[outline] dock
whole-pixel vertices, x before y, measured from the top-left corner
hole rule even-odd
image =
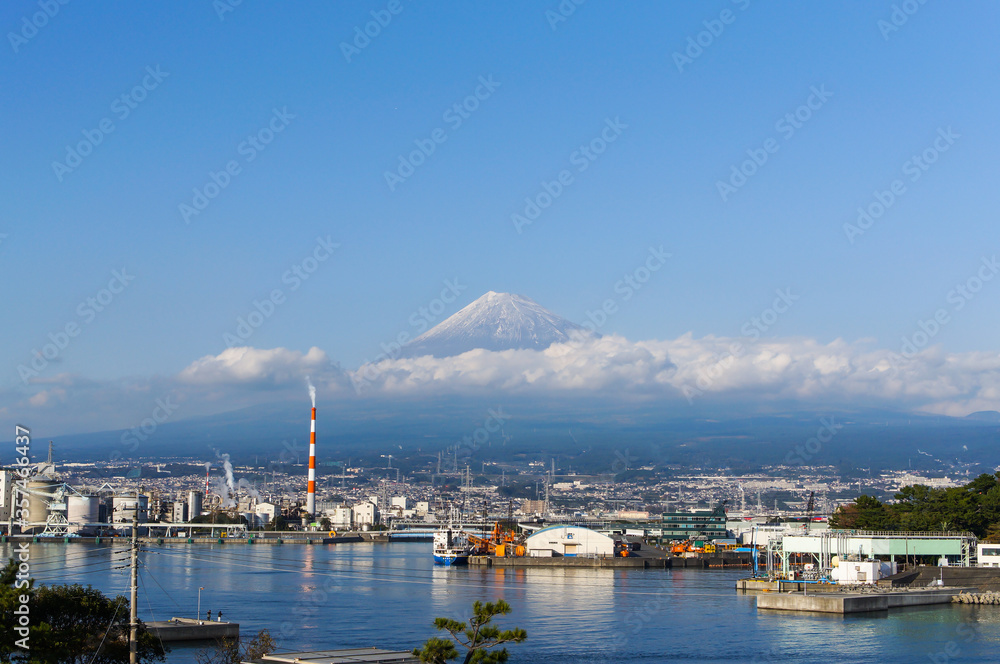
[[[145,623],[148,631],[163,642],[203,641],[220,639],[224,638],[239,639],[239,624],[231,622],[218,622],[175,617],[167,621],[157,621]]]
[[[667,558],[639,557],[595,557],[579,556],[533,557],[523,556],[515,557],[476,556],[469,556],[469,565],[473,566],[522,568],[531,567],[568,568],[671,568],[671,559]]]
[[[940,604],[950,604],[962,591],[969,592],[969,588],[923,588],[875,592],[815,592],[763,593],[756,598],[757,610],[767,610],[824,613],[841,615],[885,611],[895,608]]]

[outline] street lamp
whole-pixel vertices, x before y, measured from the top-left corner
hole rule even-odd
[[[204,590],[204,587],[199,587],[198,592],[198,605],[197,612],[195,618],[195,619],[199,621],[200,613],[201,591]]]

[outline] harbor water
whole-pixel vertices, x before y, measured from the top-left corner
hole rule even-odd
[[[432,565],[431,543],[413,543],[273,546],[168,544],[143,547],[138,615],[146,621],[195,616],[201,587],[201,616],[208,612],[239,623],[245,637],[267,628],[285,651],[375,646],[406,651],[437,634],[431,623],[438,616],[465,619],[474,601],[505,599],[514,611],[498,623],[525,628],[528,640],[510,647],[511,661],[563,664],[633,661],[658,662],[872,662],[887,663],[1000,661],[1000,607],[955,604],[895,610],[884,614],[837,616],[756,612],[754,596],[737,593],[733,585],[746,571],[687,569],[586,569],[445,567]],[[112,569],[127,564],[127,544],[32,544],[31,573],[38,583],[88,583],[108,594],[128,594],[127,569]],[[173,647],[167,662],[194,663],[198,647]],[[2,544],[0,554],[9,558],[13,546]]]

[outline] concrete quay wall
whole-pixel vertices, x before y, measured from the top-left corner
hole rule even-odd
[[[492,567],[565,567],[588,568],[670,568],[670,559],[664,558],[643,558],[639,557],[619,558],[610,557],[602,558],[576,557],[513,557],[471,556],[469,560],[469,565]]]
[[[818,593],[814,594],[786,593],[769,593],[759,595],[756,600],[758,610],[771,610],[847,614],[883,611],[896,608],[936,604],[947,604],[952,602],[952,598],[964,589],[928,589],[904,591],[875,593]]]

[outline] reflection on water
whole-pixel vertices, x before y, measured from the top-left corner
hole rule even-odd
[[[716,662],[912,662],[943,653],[961,653],[939,661],[995,661],[1000,639],[1000,607],[961,605],[916,608],[869,616],[844,617],[781,613],[757,613],[753,596],[737,594],[732,585],[745,572],[725,570],[670,570],[440,567],[432,564],[429,543],[312,545],[230,545],[150,545],[143,555],[139,615],[144,621],[196,615],[199,587],[203,587],[201,607],[240,623],[244,636],[268,627],[283,648],[308,649],[372,646],[409,650],[435,634],[433,617],[467,618],[473,600],[506,599],[514,611],[499,624],[526,628],[529,640],[512,648],[512,662],[575,663],[618,662],[622,660]],[[88,583],[110,594],[128,593],[127,569],[111,569],[127,563],[127,542],[115,545],[39,544],[31,546],[32,573],[40,583]],[[167,662],[194,662],[194,649],[174,649]],[[0,555],[9,556],[13,547],[0,544]]]

